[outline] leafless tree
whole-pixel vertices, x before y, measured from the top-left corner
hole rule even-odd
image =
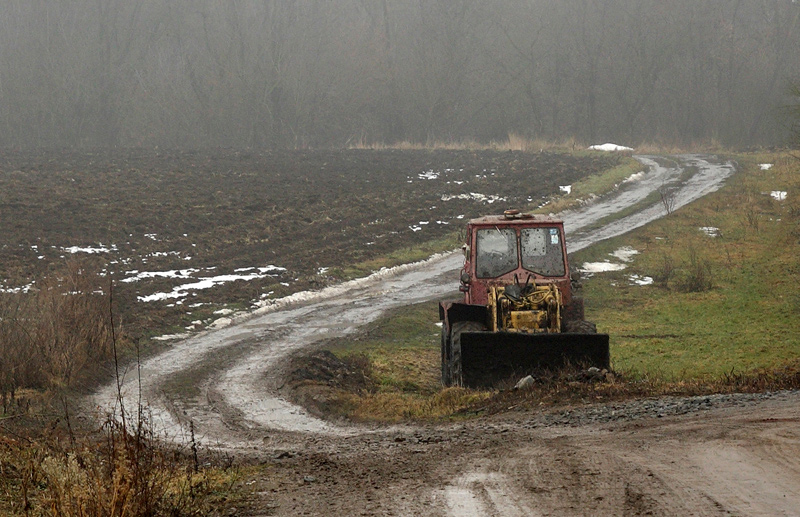
[[[569,2],[526,0],[423,2],[416,0],[233,0],[222,2],[207,0],[74,0],[69,2],[5,0],[0,19],[0,146],[191,146],[214,145],[264,147],[340,146],[353,141],[496,139],[514,133],[546,139],[576,138],[591,143],[615,139],[631,145],[650,140],[680,143],[716,140],[733,145],[784,142],[789,130],[770,119],[788,100],[787,85],[800,65],[800,4],[786,0],[751,2],[744,0],[581,0]]]

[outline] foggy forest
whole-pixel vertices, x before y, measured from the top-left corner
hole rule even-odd
[[[3,0],[0,19],[0,146],[23,148],[138,146],[188,147],[211,146],[286,148],[317,148],[402,142],[472,141],[489,142],[515,134],[541,140],[618,141],[631,145],[647,142],[678,144],[717,142],[728,145],[781,145],[791,132],[785,116],[800,65],[800,4],[790,0],[447,0],[224,0]]]

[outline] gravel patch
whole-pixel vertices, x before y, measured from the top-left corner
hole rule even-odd
[[[536,415],[521,426],[525,428],[535,428],[559,426],[577,427],[591,424],[646,419],[697,413],[713,409],[729,407],[744,407],[758,404],[764,401],[774,399],[782,400],[800,396],[800,391],[796,390],[774,392],[721,394],[686,397],[663,397],[655,399],[644,399],[615,404],[586,407]]]

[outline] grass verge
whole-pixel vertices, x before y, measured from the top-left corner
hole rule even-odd
[[[624,181],[632,175],[645,170],[646,166],[631,157],[626,157],[621,164],[602,173],[585,178],[572,185],[570,193],[550,200],[544,205],[535,209],[536,213],[559,213],[579,206],[599,197],[603,196],[617,190]],[[587,153],[590,151],[583,151],[576,154]]]
[[[631,247],[639,252],[623,271],[600,274],[586,283],[587,314],[605,331],[612,335],[612,355],[615,368],[637,378],[658,378],[668,381],[718,378],[732,372],[748,372],[763,368],[778,369],[800,357],[800,342],[796,330],[800,323],[800,289],[796,288],[800,273],[797,260],[800,217],[800,203],[789,195],[782,201],[771,196],[772,192],[797,192],[800,182],[797,176],[798,162],[781,155],[750,155],[739,157],[741,172],[733,177],[723,189],[669,216],[621,237],[604,242],[576,254],[575,260],[582,262],[612,260],[609,254],[620,247]],[[641,286],[632,281],[633,276],[653,278],[653,284]],[[770,170],[761,170],[759,163],[775,163]]]
[[[394,251],[379,257],[351,265],[329,269],[328,274],[340,281],[346,281],[367,276],[383,268],[389,268],[400,265],[416,262],[430,258],[434,254],[450,251],[459,247],[463,240],[463,234],[458,231],[454,231],[439,238],[435,239]]]
[[[70,422],[70,413],[62,408],[62,417],[47,416],[50,401],[37,396],[33,403],[20,412],[3,414],[0,420],[0,514],[6,515],[83,517],[117,515],[172,515],[177,516],[220,515],[243,497],[242,482],[250,473],[247,469],[233,465],[232,458],[219,454],[208,454],[193,441],[190,446],[182,447],[165,444],[153,430],[148,417],[141,407],[135,422],[121,420],[111,414],[98,430],[74,429]]]
[[[323,368],[314,368],[313,375],[305,375],[301,383],[305,402],[311,401],[321,412],[358,421],[374,421],[393,422],[405,420],[438,419],[456,416],[463,408],[472,406],[489,397],[489,393],[457,388],[442,389],[440,381],[438,307],[434,301],[398,308],[388,316],[370,324],[357,336],[328,341],[326,348],[337,357],[332,361],[327,360]],[[324,359],[324,356],[316,355],[309,359],[303,359],[304,366]],[[348,382],[347,377],[354,374],[360,382]],[[319,389],[325,392],[324,397],[319,394]]]

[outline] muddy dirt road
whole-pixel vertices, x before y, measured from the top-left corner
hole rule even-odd
[[[504,415],[503,419],[441,427],[398,426],[390,428],[333,425],[311,416],[278,396],[288,355],[326,339],[352,333],[387,309],[453,294],[461,256],[453,253],[313,293],[300,293],[253,314],[219,322],[216,329],[203,332],[142,363],[139,378],[129,373],[122,387],[128,400],[135,400],[139,384],[156,426],[172,439],[186,440],[190,420],[201,443],[281,464],[280,474],[258,482],[247,514],[326,514],[338,509],[346,514],[542,515],[693,514],[791,514],[788,508],[800,508],[798,453],[798,398],[795,394],[746,402],[747,412],[728,400],[697,408],[698,416],[673,417],[657,412],[622,423],[595,424],[590,418],[533,425],[530,415]],[[640,201],[664,185],[673,184],[675,209],[720,187],[734,168],[711,157],[694,155],[669,158],[638,157],[649,166],[648,172],[624,185],[616,194],[567,215],[569,246],[573,251],[647,223],[665,213],[660,203],[587,233],[580,230]],[[108,386],[97,393],[93,401],[102,408],[114,407],[116,386]]]
[[[747,515],[780,516],[797,515],[800,502],[800,393],[785,393],[764,397],[703,397],[674,403],[682,415],[637,401],[604,409],[607,419],[580,409],[558,415],[559,425],[524,413],[510,413],[498,418],[459,425],[357,435],[333,440],[312,436],[295,449],[280,450],[268,459],[279,473],[254,481],[255,495],[243,512],[255,515],[399,515],[492,516]]]

